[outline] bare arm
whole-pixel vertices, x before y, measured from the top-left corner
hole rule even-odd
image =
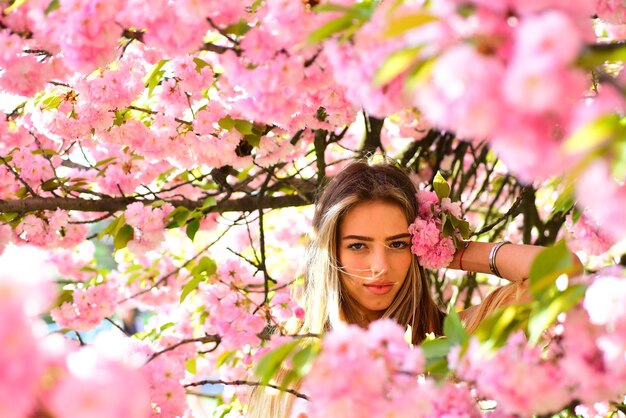
[[[531,266],[535,257],[544,247],[531,245],[511,244],[504,244],[496,253],[495,262],[498,270],[503,278],[512,282],[508,285],[499,287],[490,293],[482,303],[459,312],[460,317],[469,332],[473,332],[484,318],[499,307],[530,299],[527,279],[529,275]],[[491,274],[489,266],[489,254],[496,243],[471,242],[462,254],[462,249],[457,252],[449,267],[459,269],[461,254],[463,258],[462,263],[463,270]],[[582,273],[583,269],[582,264],[576,255],[572,253],[571,255],[574,265],[575,274]]]
[[[531,245],[515,244],[505,244],[498,251],[495,258],[496,265],[503,278],[513,282],[524,280],[528,277],[532,263],[535,257],[544,247]],[[491,274],[489,266],[489,254],[495,243],[476,242],[472,241],[463,253],[462,266],[464,271],[470,271]],[[449,266],[449,268],[460,269],[460,257],[463,249],[456,252],[454,259]],[[576,255],[572,253],[571,255],[574,263],[576,273],[582,273],[583,269],[582,264]]]

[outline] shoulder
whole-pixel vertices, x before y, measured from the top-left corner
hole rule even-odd
[[[459,317],[464,324],[470,319],[475,316],[477,312],[480,305],[475,305],[463,310],[459,312],[458,313]]]

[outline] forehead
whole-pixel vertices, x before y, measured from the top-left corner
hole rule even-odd
[[[346,213],[339,224],[339,231],[340,237],[347,235],[357,235],[371,237],[375,238],[380,237],[382,238],[407,232],[408,228],[408,223],[401,207],[397,204],[384,201],[372,201],[357,204]]]

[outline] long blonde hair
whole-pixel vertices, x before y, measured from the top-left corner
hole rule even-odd
[[[362,325],[367,322],[359,305],[343,290],[337,253],[339,224],[348,211],[361,202],[384,201],[396,204],[402,209],[408,223],[412,223],[417,215],[416,189],[407,174],[401,169],[391,164],[371,165],[364,161],[355,161],[343,169],[330,181],[317,201],[304,271],[305,287],[297,297],[306,313],[298,331],[302,333],[321,334],[344,322]],[[419,344],[428,332],[441,336],[444,313],[438,308],[431,295],[429,283],[415,256],[412,260],[407,276],[393,301],[381,316],[393,319],[403,326],[410,326],[412,331],[412,343]],[[267,388],[257,388],[253,391],[248,417],[281,418],[287,417],[294,399],[292,395]],[[278,373],[276,379],[279,383],[284,373]],[[297,389],[300,384],[296,384],[292,389]]]

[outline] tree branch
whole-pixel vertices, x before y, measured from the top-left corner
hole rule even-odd
[[[150,205],[154,200],[142,199],[137,199],[129,197],[109,197],[98,199],[59,198],[48,198],[34,197],[30,198],[11,200],[0,200],[0,213],[26,213],[34,211],[49,210],[53,211],[58,209],[88,212],[115,212],[124,210],[130,204],[136,202],[142,202]],[[260,208],[267,209],[274,209],[295,206],[302,206],[309,205],[314,199],[313,193],[308,193],[304,196],[293,195],[270,197],[263,198],[261,202],[253,196],[232,200],[223,201],[208,209],[207,212],[215,212],[219,213],[230,212],[254,211]],[[191,210],[203,207],[203,200],[165,200],[175,207],[183,206]]]

